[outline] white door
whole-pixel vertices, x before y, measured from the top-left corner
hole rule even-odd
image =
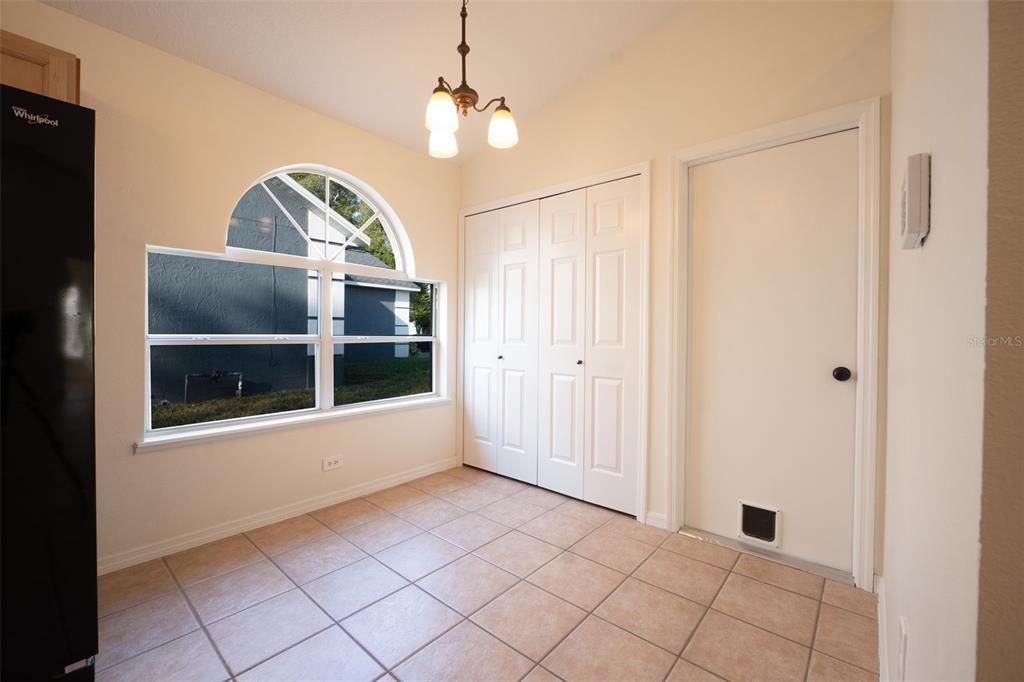
[[[537,275],[538,243],[538,202],[534,201],[494,211],[498,221],[499,294],[497,367],[498,373],[498,408],[499,422],[497,450],[497,473],[533,484],[537,483],[537,416],[538,298]]]
[[[586,285],[586,189],[541,199],[539,238],[539,310],[538,485],[577,498],[582,498],[584,493],[584,380]]]
[[[464,350],[464,429],[463,438],[465,463],[491,471],[497,471],[498,409],[498,294],[499,290],[498,217],[494,212],[470,216],[465,219]]]
[[[637,514],[638,487],[637,483],[640,437],[642,337],[642,324],[645,212],[642,178],[634,177],[590,187],[586,190],[587,212],[587,268],[584,378],[586,386],[584,500],[631,514]]]
[[[709,163],[691,168],[690,333],[688,367],[687,459],[685,466],[685,524],[728,537],[738,536],[738,500],[781,510],[778,538],[781,553],[847,571],[852,569],[858,241],[858,132],[850,130]],[[835,367],[848,367],[854,379],[843,382],[832,377]]]

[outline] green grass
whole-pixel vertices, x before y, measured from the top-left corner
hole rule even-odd
[[[415,357],[408,358],[379,358],[345,361],[345,385],[336,389],[334,399],[335,405],[346,405],[383,399],[431,392],[431,357]],[[152,428],[156,429],[243,417],[292,411],[315,407],[316,398],[314,389],[296,389],[260,395],[213,399],[199,402],[156,405],[152,406]]]
[[[345,361],[345,369],[344,386],[335,389],[335,405],[343,405],[394,397],[412,395],[432,392],[431,373],[432,361],[430,357],[414,356],[409,358],[376,358]]]

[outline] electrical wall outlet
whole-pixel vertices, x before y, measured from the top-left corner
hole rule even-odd
[[[343,457],[339,455],[324,457],[322,461],[322,470],[325,472],[340,468],[343,463]]]
[[[905,682],[906,678],[906,671],[908,636],[907,620],[905,616],[899,617],[899,642],[898,659],[897,682]]]

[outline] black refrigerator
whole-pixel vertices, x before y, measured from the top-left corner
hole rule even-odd
[[[93,323],[94,273],[94,110],[0,85],[2,156],[0,167],[0,279],[2,355],[0,410],[0,633],[0,680],[92,679],[97,643],[96,530]]]

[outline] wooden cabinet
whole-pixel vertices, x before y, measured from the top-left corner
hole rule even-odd
[[[0,80],[3,84],[70,103],[79,104],[79,60],[75,55],[6,31],[0,31]]]

